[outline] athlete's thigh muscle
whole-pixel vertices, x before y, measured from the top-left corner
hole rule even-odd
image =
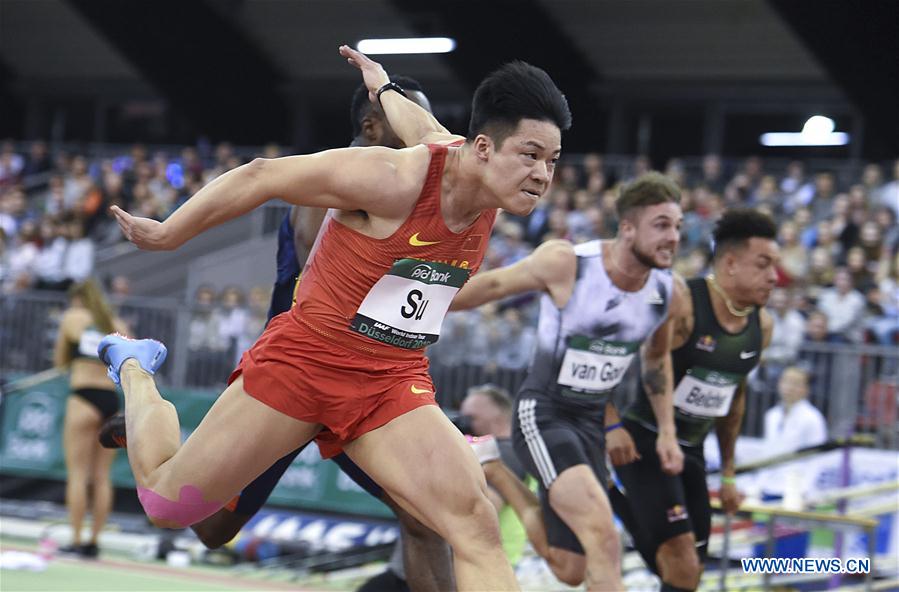
[[[320,426],[294,419],[267,406],[244,392],[242,377],[234,381],[217,400],[200,424],[174,456],[163,464],[157,481],[151,488],[158,494],[169,499],[178,499],[183,486],[198,488],[206,501],[227,502],[251,481],[282,457],[308,441],[318,432]]]
[[[486,482],[481,469],[467,442],[438,407],[430,405],[417,408],[396,418],[386,425],[365,434],[345,447],[348,456],[392,496],[413,505],[416,514],[427,513],[431,519],[440,520],[432,512],[447,508],[451,509],[458,503],[468,503],[472,498],[472,488],[480,488],[486,492]]]

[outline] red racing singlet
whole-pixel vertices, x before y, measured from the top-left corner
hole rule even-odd
[[[455,234],[446,227],[440,208],[443,170],[448,149],[445,145],[429,145],[430,161],[425,182],[413,211],[399,228],[388,238],[378,239],[366,236],[329,217],[314,254],[304,270],[291,314],[321,336],[335,343],[379,357],[397,360],[416,360],[422,357],[424,348],[437,340],[442,322],[453,296],[481,265],[496,215],[496,210],[485,211],[464,231]]]

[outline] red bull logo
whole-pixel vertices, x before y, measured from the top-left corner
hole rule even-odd
[[[710,335],[706,335],[699,338],[696,343],[696,349],[702,350],[710,353],[714,351],[716,346],[716,340]]]

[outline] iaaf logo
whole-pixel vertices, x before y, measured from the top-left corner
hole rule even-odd
[[[445,283],[449,281],[450,277],[450,272],[440,272],[423,263],[415,267],[412,271],[410,277],[414,279],[418,279],[429,282],[436,282]]]

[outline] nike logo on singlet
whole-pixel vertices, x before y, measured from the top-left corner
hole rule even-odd
[[[408,241],[410,245],[418,247],[434,245],[439,243],[443,241],[423,241],[419,239],[419,233],[416,233],[410,237]]]
[[[742,359],[749,359],[755,356],[757,352],[755,351],[747,352],[741,351],[739,355],[741,360]]]

